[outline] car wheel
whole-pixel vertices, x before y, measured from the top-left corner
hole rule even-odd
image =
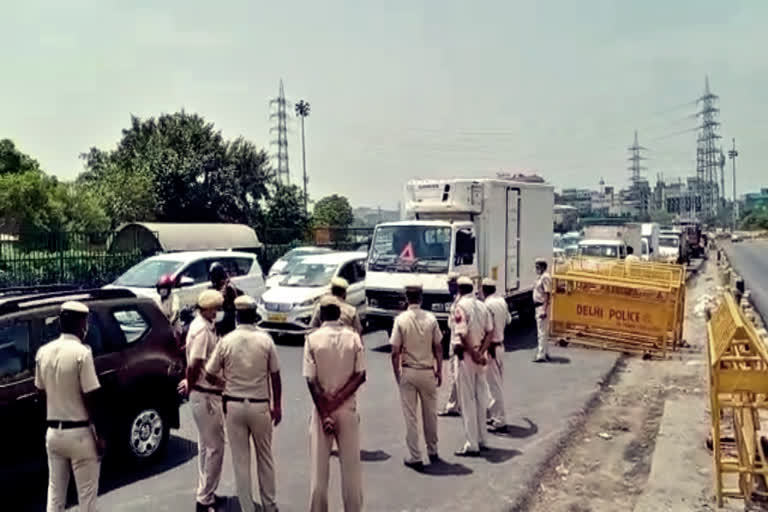
[[[163,412],[163,408],[151,404],[150,406],[141,406],[133,408],[133,413],[128,415],[126,426],[123,431],[123,436],[127,436],[127,454],[131,460],[140,463],[144,463],[153,461],[162,454],[168,442],[170,431],[169,423]]]

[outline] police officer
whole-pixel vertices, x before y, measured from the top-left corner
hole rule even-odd
[[[551,278],[547,270],[548,265],[546,260],[538,257],[535,262],[535,267],[538,277],[534,286],[533,293],[533,301],[537,326],[538,348],[536,357],[533,362],[539,363],[550,361],[550,357],[548,353],[549,317],[548,318],[550,304],[551,292]]]
[[[488,386],[486,378],[486,368],[487,360],[482,351],[483,344],[488,333],[492,331],[490,316],[481,302],[477,300],[473,293],[473,282],[467,277],[458,278],[458,282],[460,298],[453,315],[454,328],[452,342],[458,358],[458,391],[460,396],[462,416],[466,440],[464,446],[454,454],[458,456],[479,456],[480,450],[487,447],[486,415],[488,404]]]
[[[227,433],[230,445],[237,491],[242,512],[255,512],[256,508],[253,501],[251,471],[251,438],[255,449],[258,480],[261,497],[262,511],[277,511],[274,465],[272,451],[272,429],[279,424],[282,416],[281,397],[281,381],[276,348],[271,336],[257,327],[256,301],[250,296],[243,295],[236,299],[237,327],[217,344],[204,370],[208,376],[222,373],[225,383],[222,399]],[[272,400],[270,409],[270,382]]]
[[[235,329],[235,317],[236,313],[234,303],[235,299],[243,293],[231,283],[227,272],[223,265],[218,262],[214,262],[209,268],[209,275],[211,282],[211,289],[219,291],[223,298],[223,303],[222,307],[223,313],[223,317],[216,321],[216,330],[219,336],[223,336]]]
[[[414,284],[404,287],[409,308],[395,318],[390,342],[392,346],[391,360],[395,378],[400,388],[401,404],[406,426],[406,440],[410,457],[403,462],[406,466],[418,469],[424,466],[419,443],[417,408],[420,399],[422,422],[429,460],[433,463],[438,461],[437,406],[437,389],[442,383],[442,334],[434,315],[421,309],[422,293],[422,284]]]
[[[330,294],[339,299],[339,303],[341,308],[341,315],[340,320],[342,324],[355,330],[358,334],[362,336],[363,327],[358,313],[356,308],[346,302],[346,295],[348,287],[348,283],[344,278],[336,277],[331,280],[331,285]],[[319,310],[319,302],[313,312],[312,318],[310,322],[310,328],[315,329],[321,327],[321,320]]]
[[[339,449],[343,506],[346,512],[359,512],[363,506],[362,471],[360,457],[359,424],[355,395],[357,390],[366,378],[363,346],[358,334],[340,323],[341,309],[337,298],[325,295],[320,302],[321,327],[307,336],[304,348],[303,370],[314,404],[310,424],[310,445],[311,467],[309,512],[328,512],[329,461],[332,439],[336,439]]]
[[[506,302],[503,297],[496,294],[496,281],[486,277],[482,282],[482,290],[486,307],[490,313],[493,327],[492,335],[488,339],[488,352],[489,358],[487,376],[490,398],[488,411],[490,416],[489,421],[491,430],[503,429],[506,425],[506,421],[503,394],[503,376],[504,332],[505,328],[511,321],[511,316]]]
[[[449,344],[449,357],[448,366],[451,385],[448,398],[444,409],[437,414],[440,416],[461,416],[461,411],[457,387],[458,375],[458,358],[454,350],[454,345],[451,341]],[[452,333],[454,328],[453,320],[455,309],[459,299],[457,282],[459,275],[454,272],[448,273],[448,279],[447,283],[449,292],[453,301],[449,311],[448,320],[448,324],[449,332]],[[451,339],[453,339],[453,335],[451,333]]]
[[[80,509],[84,512],[96,512],[101,456],[104,446],[93,421],[96,417],[95,393],[100,387],[91,350],[84,342],[88,327],[88,307],[80,302],[69,301],[62,304],[59,319],[61,336],[38,349],[36,357],[35,386],[45,394],[47,415],[46,449],[48,458],[49,476],[47,512],[59,512],[65,509],[70,470],[74,473]]]
[[[198,431],[198,485],[196,493],[197,512],[206,512],[217,507],[222,501],[214,494],[220,482],[225,442],[221,395],[224,383],[219,375],[205,375],[205,364],[217,345],[218,339],[215,324],[224,300],[221,294],[215,290],[204,290],[198,298],[198,312],[190,327],[186,340],[187,372],[186,383],[189,389],[189,399],[193,415]]]

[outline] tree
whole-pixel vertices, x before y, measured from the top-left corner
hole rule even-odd
[[[324,197],[316,202],[313,213],[312,219],[314,227],[338,227],[345,228],[351,225],[354,220],[353,211],[346,197],[335,194]]]
[[[304,207],[304,194],[297,185],[286,185],[276,182],[269,190],[270,194],[266,202],[264,238],[268,243],[283,244],[304,239],[309,222]]]
[[[268,183],[273,174],[269,167],[267,154],[242,138],[229,142],[208,122],[198,115],[182,111],[143,120],[132,115],[130,128],[123,130],[122,137],[114,151],[105,152],[95,148],[82,155],[87,170],[78,179],[98,191],[103,205],[113,216],[113,223],[135,220],[156,220],[168,222],[241,222],[257,227],[264,221],[260,204],[265,197]],[[116,207],[106,206],[110,197],[119,199]]]
[[[0,139],[0,176],[11,174],[22,174],[28,172],[41,172],[38,162],[27,155],[17,150],[14,143],[8,139]]]

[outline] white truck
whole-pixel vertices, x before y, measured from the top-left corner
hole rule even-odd
[[[585,235],[583,240],[579,242],[579,255],[586,256],[623,259],[628,255],[627,248],[632,247],[633,254],[642,259],[647,259],[648,252],[643,253],[642,232],[641,225],[637,223],[628,223],[619,225],[591,225],[584,228]]]
[[[643,244],[643,250],[642,248],[643,255],[642,259],[650,261],[657,261],[661,259],[659,252],[659,245],[660,227],[658,223],[643,223],[641,229]]]
[[[447,285],[448,273],[453,272],[472,278],[477,284],[484,277],[491,277],[497,281],[497,291],[506,298],[511,311],[522,317],[532,313],[531,291],[535,283],[535,259],[541,257],[551,261],[553,253],[553,217],[554,191],[552,185],[503,179],[463,179],[412,180],[406,184],[404,192],[405,221],[384,223],[376,226],[368,258],[366,279],[367,321],[375,327],[390,329],[394,317],[406,308],[404,286],[416,280],[423,285],[423,308],[432,311],[444,327],[452,300]]]

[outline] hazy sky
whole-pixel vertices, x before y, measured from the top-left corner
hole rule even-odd
[[[651,149],[648,176],[680,177],[694,172],[696,132],[668,136],[696,125],[694,100],[703,92],[705,74],[720,101],[723,142],[736,137],[740,154],[737,164],[739,193],[767,185],[768,111],[768,32],[768,1],[629,1],[399,1],[151,1],[116,2],[106,0],[50,2],[8,0],[0,8],[0,138],[9,137],[53,174],[69,180],[83,170],[78,155],[92,146],[113,148],[132,114],[145,117],[181,109],[202,114],[228,137],[244,136],[271,151],[268,99],[277,95],[279,79],[284,78],[287,100],[308,99],[313,109],[307,121],[307,159],[312,198],[335,192],[347,195],[354,205],[394,207],[406,180],[413,177],[492,176],[499,170],[536,170],[558,187],[596,185],[600,177],[617,186],[627,185],[626,150],[637,127],[641,143]],[[291,115],[289,137],[291,177],[298,182],[301,173],[300,126]]]

